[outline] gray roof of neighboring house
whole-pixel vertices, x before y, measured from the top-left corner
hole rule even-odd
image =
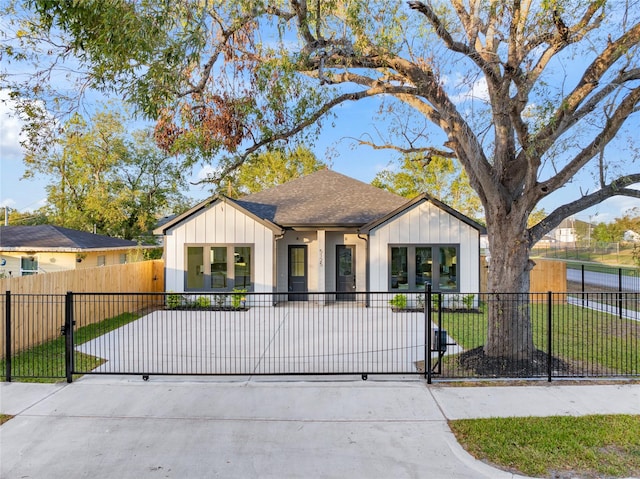
[[[263,191],[243,197],[234,201],[241,207],[259,217],[284,227],[325,226],[347,226],[351,227],[363,225],[383,216],[406,203],[407,199],[389,192],[330,170],[324,169]]]
[[[37,225],[35,226],[0,226],[0,250],[8,251],[12,250],[17,251],[35,250],[40,251],[64,251],[121,249],[138,247],[137,242],[95,234],[52,225]]]

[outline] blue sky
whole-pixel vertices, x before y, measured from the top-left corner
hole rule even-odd
[[[355,142],[347,137],[360,137],[363,133],[373,130],[374,118],[377,114],[377,100],[345,104],[336,110],[336,118],[328,121],[314,149],[318,157],[329,164],[333,170],[365,182],[371,182],[377,173],[398,157],[398,153],[390,150],[375,150],[366,146],[355,147]],[[6,92],[0,89],[0,206],[7,206],[25,212],[39,208],[45,203],[47,179],[39,178],[23,180],[24,168],[19,140],[20,121],[10,116],[9,106],[1,100],[6,98]],[[615,197],[576,215],[578,219],[595,222],[609,222],[635,207],[640,208],[640,199]],[[579,173],[574,181],[544,200],[539,206],[550,212],[561,205],[579,198],[582,191],[594,191],[594,180],[589,172]],[[486,85],[481,82],[470,83],[457,75],[456,70],[444,74],[442,79],[455,87],[456,95],[451,98],[458,104],[466,101],[468,105],[486,96]],[[556,70],[557,80],[566,86],[575,81],[582,70],[574,65],[576,59],[572,57],[565,66],[562,61],[553,67],[552,72]],[[195,203],[210,195],[206,187],[194,186],[189,193]],[[635,164],[627,162],[622,167],[627,173],[640,170],[637,160]],[[192,181],[196,181],[207,171],[197,168],[192,173]],[[640,121],[636,118],[631,129],[640,127]],[[0,17],[0,25],[5,30],[9,27]],[[441,146],[441,142],[433,137],[434,146]],[[30,68],[20,64],[17,68]],[[608,154],[617,155],[613,149]],[[264,39],[269,40],[268,30]],[[383,130],[385,125],[377,124]]]
[[[364,146],[355,147],[354,141],[348,137],[358,137],[371,128],[375,112],[371,104],[348,104],[337,110],[337,117],[326,126],[314,149],[318,157],[328,162],[333,170],[365,182],[371,182],[376,175],[399,155],[392,151],[377,150]],[[45,187],[48,181],[43,178],[21,179],[24,169],[20,144],[20,121],[11,115],[7,104],[0,103],[0,207],[6,206],[25,212],[37,209],[44,204],[46,196]],[[626,197],[612,198],[597,206],[578,214],[576,218],[596,223],[612,221],[634,207],[640,207],[640,200]],[[541,205],[548,213],[559,205],[577,198],[581,189],[592,188],[593,183],[586,175],[582,175],[582,179],[568,185],[544,201]],[[210,195],[206,187],[194,186],[189,193],[195,203]],[[192,181],[196,181],[206,171],[198,168],[193,171]],[[5,93],[0,92],[0,97]]]

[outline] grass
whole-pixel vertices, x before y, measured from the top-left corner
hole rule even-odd
[[[640,416],[620,415],[596,415],[583,417],[497,418],[450,421],[449,425],[460,443],[473,456],[503,469],[530,476],[556,478],[636,477],[640,475]]]
[[[587,373],[629,375],[640,375],[640,322],[622,319],[614,315],[585,309],[578,305],[554,304],[552,322],[552,351],[553,355],[573,365],[579,375]],[[442,326],[455,341],[465,350],[470,350],[485,344],[487,332],[487,314],[485,306],[480,313],[442,312]],[[530,308],[535,347],[547,351],[547,304],[534,304]],[[455,356],[448,355],[450,359],[444,363],[452,368]],[[437,315],[433,316],[434,323],[438,321]]]
[[[8,415],[4,414],[0,414],[0,425],[4,424],[6,422],[12,418],[13,416]]]
[[[560,260],[581,262],[595,262],[610,266],[621,266],[636,267],[638,266],[633,256],[633,246],[621,245],[615,250],[593,246],[590,248],[559,248],[555,249],[547,248],[534,248],[530,257],[537,258],[556,259]]]
[[[66,377],[65,366],[65,337],[61,336],[55,339],[21,352],[12,357],[12,378],[27,382],[56,382]],[[102,321],[78,328],[74,333],[75,342],[76,346],[84,343],[118,328],[139,318],[140,314],[132,313],[124,313]],[[105,360],[76,351],[74,358],[77,371],[89,371],[102,364]],[[5,360],[0,360],[0,370],[4,375],[5,367]]]

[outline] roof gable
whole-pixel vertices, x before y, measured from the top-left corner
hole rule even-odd
[[[0,248],[4,250],[18,250],[23,249],[44,250],[66,250],[105,249],[134,248],[138,246],[136,242],[102,235],[98,235],[82,231],[51,225],[37,225],[35,226],[0,226]]]
[[[477,230],[481,234],[486,234],[486,228],[482,225],[456,210],[426,193],[424,193],[406,202],[400,207],[384,216],[377,219],[365,225],[359,229],[359,232],[368,234],[369,232],[403,214],[408,210],[420,202],[427,201],[439,208],[466,224]]]
[[[262,224],[276,233],[282,233],[281,228],[269,221],[261,217],[246,209],[235,201],[223,195],[216,195],[203,201],[183,213],[164,223],[160,226],[154,229],[154,234],[164,234],[170,229],[188,220],[202,210],[210,207],[218,202],[224,202],[239,210],[256,221]]]
[[[266,190],[237,199],[237,203],[247,210],[259,217],[285,227],[306,226],[345,226],[358,227],[370,222],[397,208],[406,202],[405,198],[330,170],[324,169]]]

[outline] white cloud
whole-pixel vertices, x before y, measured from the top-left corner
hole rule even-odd
[[[218,171],[217,169],[210,165],[205,165],[198,171],[196,175],[197,181],[205,180],[215,175]]]
[[[13,208],[16,203],[16,201],[11,198],[5,198],[0,200],[0,208],[9,207],[9,208]]]
[[[8,90],[0,90],[0,150],[3,160],[20,160],[22,157],[22,150],[20,145],[22,122],[13,111],[12,101],[9,98]]]
[[[452,103],[458,104],[467,101],[472,101],[476,100],[485,101],[489,100],[488,86],[484,77],[479,78],[470,84],[468,79],[462,77],[458,77],[455,82],[451,82],[451,86],[459,93],[451,96]],[[449,79],[447,79],[446,84],[450,84]]]

